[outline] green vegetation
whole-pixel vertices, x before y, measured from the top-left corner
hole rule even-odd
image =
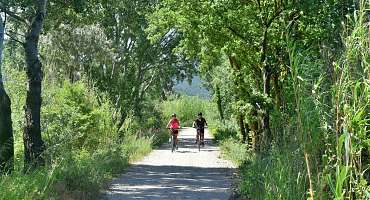
[[[174,83],[191,78],[196,71],[192,61],[172,52],[179,40],[179,35],[164,35],[161,42],[151,43],[144,30],[149,26],[146,16],[156,6],[148,1],[80,1],[66,2],[42,0],[33,1],[17,0],[0,1],[0,116],[0,199],[91,199],[98,198],[98,193],[110,178],[121,172],[133,161],[139,159],[164,141],[168,140],[168,136],[159,106],[162,100],[171,95]]]
[[[231,160],[234,164],[239,167],[249,160],[253,153],[249,151],[248,150],[248,146],[239,142],[235,139],[230,138],[228,139],[222,139],[221,141],[220,147],[223,154],[223,158]],[[216,134],[217,136],[217,131]]]
[[[232,0],[228,1],[168,0],[155,1],[129,0],[116,1],[80,0],[66,1],[44,0],[0,0],[0,199],[90,199],[96,196],[105,181],[126,168],[130,161],[136,160],[167,139],[168,133],[162,129],[172,113],[177,113],[183,126],[189,126],[198,112],[203,112],[217,141],[221,146],[225,158],[232,160],[240,167],[240,191],[246,199],[336,199],[370,199],[370,73],[369,2],[364,0],[280,1],[262,0],[250,1]],[[196,97],[176,96],[174,89],[176,83],[199,76],[212,96],[210,101]]]
[[[156,41],[169,30],[178,32],[182,37],[176,50],[189,58],[198,60],[201,74],[211,90],[221,120],[212,127],[216,138],[221,143],[225,156],[240,165],[242,181],[240,187],[243,196],[250,199],[368,199],[370,192],[370,179],[368,171],[370,166],[369,121],[370,106],[369,83],[369,32],[368,15],[369,3],[363,0],[347,1],[256,1],[251,2],[239,1],[187,1],[163,0],[154,12],[149,16],[150,22],[148,32],[152,41]],[[240,156],[236,153],[247,154]]]
[[[14,121],[14,128],[16,143],[15,147],[16,157],[16,167],[13,173],[0,179],[0,199],[46,199],[53,198],[92,199],[98,197],[100,188],[111,178],[115,175],[122,172],[129,164],[129,162],[139,159],[151,151],[152,146],[163,142],[163,137],[167,138],[167,133],[162,131],[158,132],[148,132],[144,135],[139,136],[135,134],[135,120],[127,120],[125,124],[126,131],[119,131],[112,117],[114,107],[107,98],[97,96],[96,90],[88,88],[86,83],[81,82],[73,84],[64,81],[61,87],[48,87],[44,93],[42,111],[44,139],[47,147],[44,157],[47,165],[23,175],[22,159],[23,144],[21,146],[22,113],[17,104],[13,104],[13,119],[19,119]],[[6,70],[9,77],[16,83],[21,83],[23,78],[17,70]],[[15,95],[17,91],[24,91],[23,85],[14,84],[6,90]],[[17,96],[11,96],[13,102],[21,103],[24,98],[25,92],[19,92]]]
[[[205,100],[195,96],[182,96],[177,98],[173,97],[166,101],[163,101],[159,108],[163,111],[164,120],[169,120],[171,115],[174,113],[176,113],[179,119],[182,127],[186,126],[191,127],[193,122],[196,118],[198,113],[201,112],[203,113],[204,117],[210,121],[215,121],[218,117],[217,110],[215,110],[215,106],[207,100]]]

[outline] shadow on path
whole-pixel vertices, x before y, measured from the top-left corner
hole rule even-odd
[[[105,199],[150,199],[154,200],[165,199],[190,199],[220,200],[227,199],[231,195],[228,191],[230,187],[230,182],[225,180],[225,175],[231,176],[231,172],[230,168],[205,168],[195,167],[173,166],[163,166],[137,165],[133,168],[129,169],[125,175],[112,183],[111,188],[107,193]]]

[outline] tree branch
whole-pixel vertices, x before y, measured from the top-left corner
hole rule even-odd
[[[7,15],[15,19],[20,22],[24,23],[25,25],[30,26],[28,22],[23,18],[18,15],[18,14],[7,9],[6,6],[2,5],[0,5],[0,10],[6,14]]]
[[[266,24],[265,23],[266,28],[269,28],[274,20],[285,10],[282,8],[281,8],[276,12],[275,13],[269,20],[268,20]]]
[[[23,45],[26,44],[18,39],[19,38],[13,37],[13,35],[6,33],[7,36],[12,40],[19,43],[19,44]]]
[[[244,42],[249,43],[250,42],[246,37],[239,33],[234,29],[230,26],[227,26],[228,31],[229,30],[236,36],[243,40]]]
[[[152,84],[155,79],[156,73],[157,75],[156,71],[154,71],[149,81],[146,86],[145,85],[140,94],[140,97],[142,100],[143,96]]]

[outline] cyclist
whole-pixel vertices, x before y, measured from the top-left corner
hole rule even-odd
[[[178,136],[180,125],[180,123],[178,119],[177,118],[175,113],[174,112],[171,116],[171,118],[167,125],[167,128],[171,130],[171,134],[173,135],[176,142],[176,148],[178,148]]]
[[[204,130],[205,126],[209,126],[208,125],[205,118],[203,118],[203,114],[200,112],[199,114],[198,112],[198,117],[193,123],[193,127],[197,129],[196,142],[195,142],[196,144],[199,139],[200,139],[202,146],[204,146]]]

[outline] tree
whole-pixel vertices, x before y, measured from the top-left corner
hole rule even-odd
[[[79,73],[93,85],[103,92],[107,93],[111,101],[115,103],[117,111],[122,114],[117,126],[121,126],[126,118],[131,114],[141,119],[145,114],[146,110],[151,110],[149,100],[161,98],[161,94],[168,93],[176,81],[191,77],[195,70],[194,63],[173,52],[180,39],[180,35],[174,31],[170,31],[164,34],[158,42],[152,44],[148,39],[145,30],[148,25],[146,15],[154,6],[151,1],[102,1],[95,9],[82,12],[79,16],[88,22],[83,25],[79,23],[69,24],[64,24],[48,32],[42,51],[48,72],[61,74],[62,80],[66,78],[71,80],[72,74]],[[97,15],[90,15],[94,11]],[[54,55],[59,55],[56,59]]]
[[[266,125],[261,129],[268,134],[269,133],[268,116],[268,107],[262,107],[257,105],[266,105],[264,100],[269,98],[269,89],[270,77],[269,73],[263,73],[265,66],[263,65],[267,57],[269,44],[267,41],[267,35],[268,29],[273,23],[278,14],[274,13],[281,13],[279,3],[275,2],[277,5],[266,3],[259,5],[260,2],[247,3],[240,1],[197,2],[199,1],[183,2],[169,0],[163,2],[163,6],[158,9],[151,17],[151,25],[149,28],[153,41],[164,32],[170,29],[174,29],[181,33],[183,37],[178,48],[185,54],[190,57],[196,57],[200,59],[200,63],[204,72],[211,71],[220,56],[228,60],[231,69],[233,85],[228,89],[233,91],[234,102],[242,107],[247,103],[249,108],[254,106],[256,110],[261,110],[260,114],[263,119],[261,123]],[[249,127],[259,127],[257,126],[252,126],[252,120],[245,120],[245,117],[250,118],[242,108],[235,108],[236,116],[244,142],[246,141]],[[264,87],[260,85],[263,81],[266,89],[265,98],[258,98],[264,102],[253,103],[251,100],[253,92],[264,94]],[[253,112],[253,118],[257,118],[257,112]],[[213,77],[212,73],[206,73]],[[267,16],[272,13],[272,17]],[[262,33],[266,36],[261,37]],[[255,130],[256,133],[261,131]],[[249,77],[253,74],[253,78]],[[244,121],[248,121],[249,125]]]
[[[44,150],[44,145],[41,134],[41,98],[43,73],[42,70],[42,65],[39,58],[39,52],[38,45],[43,26],[46,13],[47,0],[36,0],[29,6],[30,2],[6,1],[0,1],[0,8],[14,20],[22,24],[23,36],[24,41],[18,38],[19,33],[10,34],[10,38],[22,44],[25,54],[26,71],[28,79],[27,95],[25,109],[25,124],[23,137],[24,143],[25,165],[26,170],[34,168],[39,165],[43,165],[44,161],[42,157],[42,154]]]
[[[12,171],[13,167],[14,157],[14,142],[12,125],[11,114],[11,102],[9,97],[5,90],[4,85],[4,81],[2,75],[2,59],[4,47],[5,23],[1,14],[0,15],[0,173],[4,173]]]
[[[41,135],[41,98],[43,73],[42,70],[42,65],[39,58],[39,52],[38,47],[39,39],[43,26],[46,13],[47,0],[37,0],[34,5],[35,7],[35,11],[30,19],[30,26],[25,36],[24,51],[25,49],[25,58],[27,66],[28,86],[25,110],[25,115],[26,121],[24,133],[25,161],[26,169],[28,167],[33,168],[38,165],[42,165],[44,161],[42,157],[42,154],[44,150],[44,144]]]

